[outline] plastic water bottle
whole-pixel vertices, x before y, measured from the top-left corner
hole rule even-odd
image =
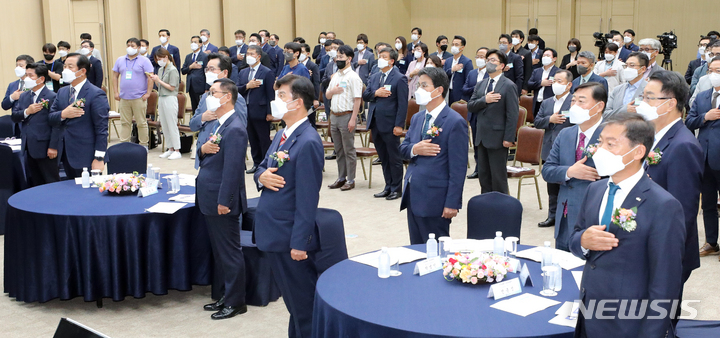
[[[433,258],[438,256],[438,244],[434,233],[429,233],[429,238],[426,243],[426,249],[427,257],[428,259]]]
[[[378,277],[382,278],[386,278],[390,277],[390,258],[387,247],[382,247],[382,248],[381,252],[379,256],[378,273]]]
[[[494,248],[493,253],[500,256],[504,256],[505,254],[505,249],[504,240],[502,236],[502,232],[500,231],[496,231],[496,236],[494,239]]]
[[[544,243],[544,247],[542,251],[542,253],[541,268],[546,266],[550,266],[553,264],[552,257],[552,250],[550,246],[550,241],[545,241]]]
[[[84,166],[81,178],[82,182],[82,188],[89,188],[90,186],[90,175],[86,166],[85,168]]]
[[[153,166],[152,164],[148,164],[147,166],[146,173],[146,179],[149,179],[153,177]]]
[[[172,190],[175,192],[179,192],[180,190],[180,186],[179,177],[177,171],[173,171],[172,182]]]
[[[552,266],[556,267],[555,271],[555,275],[553,279],[552,287],[554,291],[558,292],[561,291],[562,287],[562,269],[560,266],[559,262],[559,258],[558,256],[554,256],[552,260]]]

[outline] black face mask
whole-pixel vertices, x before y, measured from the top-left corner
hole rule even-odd
[[[447,45],[441,45],[440,47],[441,51],[445,52],[447,49]]]
[[[49,61],[53,59],[54,58],[54,54],[44,54],[44,56],[45,60]]]
[[[346,66],[346,62],[348,61],[344,60],[339,60],[335,62],[337,63],[336,64],[338,68],[339,69],[344,69]]]

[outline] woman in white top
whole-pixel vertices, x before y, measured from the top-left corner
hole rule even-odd
[[[405,74],[408,79],[408,100],[412,99],[417,88],[419,80],[419,77],[416,75],[425,67],[426,61],[426,56],[428,52],[427,45],[421,42],[415,47],[413,51],[415,60],[410,63]]]
[[[615,42],[609,42],[605,48],[604,54],[605,60],[603,61],[598,61],[594,69],[594,73],[606,79],[608,84],[608,92],[612,92],[615,87],[625,82],[622,74],[624,63],[617,58],[619,48]]]

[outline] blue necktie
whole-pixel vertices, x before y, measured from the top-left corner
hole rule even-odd
[[[613,205],[614,199],[616,192],[619,188],[619,186],[609,181],[609,190],[608,197],[606,205],[601,221],[601,225],[606,225],[606,231],[609,231],[609,226],[611,222],[611,219],[613,211]]]
[[[423,127],[423,128],[421,131],[421,138],[424,139],[427,135],[427,131],[430,127],[430,121],[432,117],[432,116],[430,113],[426,113],[425,116]]]
[[[495,79],[490,79],[489,82],[486,93],[492,92],[494,88],[493,86],[494,80]]]

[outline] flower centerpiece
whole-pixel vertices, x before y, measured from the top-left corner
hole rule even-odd
[[[99,190],[101,192],[108,191],[112,195],[127,195],[136,193],[141,188],[146,186],[145,177],[141,176],[136,172],[132,174],[116,174],[105,180],[105,182],[100,185]]]
[[[456,253],[452,256],[449,256],[443,267],[443,276],[448,281],[456,280],[461,282],[474,284],[499,282],[504,279],[510,267],[509,263],[505,257],[489,253],[482,252],[478,254],[477,253],[467,254]]]

